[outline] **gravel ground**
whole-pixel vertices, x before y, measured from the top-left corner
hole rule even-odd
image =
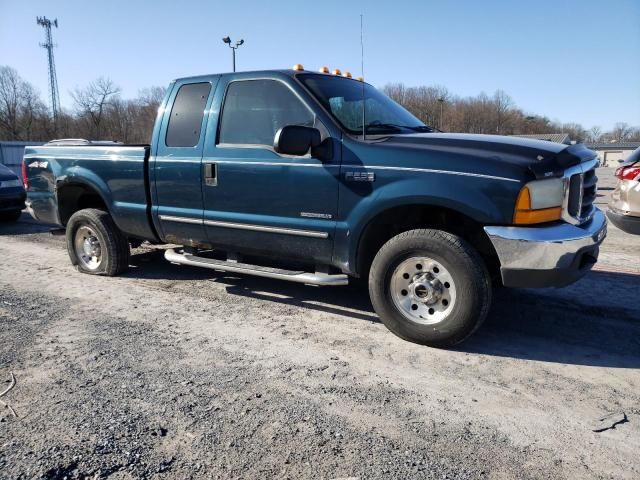
[[[12,372],[17,385],[0,398],[14,409],[18,418],[0,404],[0,478],[93,478],[483,478],[640,478],[640,264],[640,237],[628,236],[611,226],[596,270],[571,287],[559,290],[499,290],[487,322],[477,334],[456,350],[438,350],[411,344],[394,337],[378,321],[365,294],[355,288],[316,288],[172,265],[163,260],[161,251],[143,247],[134,251],[131,272],[115,279],[80,275],[70,266],[62,239],[24,216],[18,224],[0,226],[0,392],[9,386]],[[601,203],[606,201],[607,183],[603,182]],[[598,423],[608,413],[616,416]]]

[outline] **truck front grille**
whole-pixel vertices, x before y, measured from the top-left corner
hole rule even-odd
[[[592,168],[584,172],[576,173],[569,177],[568,199],[567,204],[567,211],[570,217],[578,223],[582,223],[590,219],[595,210],[594,204],[597,193],[597,179],[595,165]]]

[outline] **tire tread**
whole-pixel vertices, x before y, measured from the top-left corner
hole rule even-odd
[[[375,306],[382,301],[388,301],[384,299],[381,300],[376,292],[380,286],[375,282],[384,282],[384,278],[374,278],[382,266],[380,264],[392,252],[396,249],[398,244],[403,243],[406,248],[417,248],[424,247],[425,242],[444,242],[453,252],[462,257],[471,260],[465,262],[465,266],[469,267],[471,276],[478,284],[480,296],[476,321],[472,328],[458,333],[445,341],[433,341],[423,337],[408,337],[395,329],[391,328],[385,318],[381,317],[383,321],[392,332],[403,339],[417,343],[440,347],[452,346],[462,342],[475,333],[482,324],[490,310],[492,293],[491,280],[484,261],[477,251],[462,238],[446,231],[424,228],[405,231],[393,237],[383,245],[376,255],[372,264],[369,277],[371,299],[375,309],[380,310]]]
[[[72,215],[67,224],[67,233],[66,231],[68,253],[73,264],[77,266],[78,270],[85,273],[108,276],[115,276],[127,270],[129,265],[130,251],[128,240],[115,224],[109,213],[99,209],[89,208],[78,211]],[[76,258],[73,246],[73,242],[76,229],[83,224],[89,224],[100,231],[105,240],[106,244],[102,247],[106,253],[105,263],[101,268],[95,271],[89,271],[81,268]]]

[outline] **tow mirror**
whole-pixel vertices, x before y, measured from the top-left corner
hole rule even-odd
[[[319,130],[311,127],[295,125],[290,125],[281,128],[276,133],[274,139],[274,149],[277,153],[289,155],[302,156],[307,154],[309,150],[320,146],[321,142],[321,135]]]

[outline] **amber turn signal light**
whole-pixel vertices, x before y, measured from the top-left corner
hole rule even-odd
[[[514,224],[535,224],[549,222],[559,220],[561,217],[562,211],[561,207],[557,207],[538,209],[531,209],[531,195],[528,187],[524,186],[519,193],[516,203],[513,219]]]

